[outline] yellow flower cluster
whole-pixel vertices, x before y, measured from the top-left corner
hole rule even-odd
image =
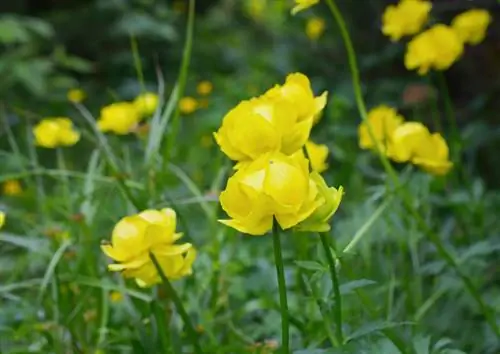
[[[423,75],[427,73],[432,69],[441,71],[446,70],[461,57],[464,51],[464,44],[479,44],[485,37],[487,28],[491,21],[491,15],[485,10],[473,9],[457,15],[452,21],[451,26],[440,24],[436,24],[423,32],[419,33],[427,23],[432,6],[431,2],[426,0],[402,0],[396,5],[389,5],[384,12],[383,17],[382,32],[394,41],[400,40],[403,36],[416,35],[408,44],[405,56],[405,65],[408,70],[417,70],[418,74]]]
[[[214,135],[218,145],[227,156],[238,163],[235,167],[236,173],[229,178],[226,188],[220,195],[221,206],[232,219],[219,221],[241,232],[253,235],[262,235],[271,230],[274,218],[282,229],[295,228],[306,231],[325,231],[330,229],[328,221],[339,206],[343,193],[342,186],[338,189],[328,187],[318,172],[326,168],[325,159],[328,152],[327,148],[308,141],[313,123],[326,105],[327,92],[316,98],[312,91],[309,80],[305,75],[299,73],[289,74],[283,85],[276,85],[261,96],[240,103],[224,117],[222,125]],[[310,173],[309,162],[304,153],[304,148],[315,156],[311,163],[314,171]]]
[[[63,117],[57,117],[53,118],[46,118],[39,122],[33,129],[36,145],[46,148],[54,148],[66,146],[71,146],[77,143],[80,138],[80,133],[73,128],[73,124],[69,118]]]
[[[123,276],[127,278],[134,278],[137,284],[142,287],[149,287],[162,281],[150,257],[150,253],[154,255],[166,277],[173,280],[181,278],[192,273],[192,265],[196,257],[196,252],[190,243],[178,244],[173,243],[182,237],[182,233],[176,233],[176,214],[174,210],[167,208],[160,210],[146,210],[138,214],[122,218],[113,229],[111,244],[102,244],[101,248],[104,253],[118,263],[109,265],[108,269],[112,271],[121,271]]]
[[[445,175],[451,169],[453,165],[449,158],[449,149],[447,144],[443,137],[438,133],[431,134],[427,128],[422,124],[418,122],[405,122],[403,117],[399,115],[394,108],[382,105],[373,109],[369,112],[368,119],[370,125],[376,142],[372,140],[369,133],[367,124],[363,122],[358,128],[359,138],[359,144],[362,149],[374,149],[376,143],[389,158],[397,162],[410,162],[418,166],[429,173],[437,175]]]

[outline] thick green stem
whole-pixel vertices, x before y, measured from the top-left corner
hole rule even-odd
[[[280,234],[278,223],[274,220],[273,229],[273,244],[275,261],[278,283],[279,289],[280,305],[282,328],[282,352],[286,354],[290,353],[289,344],[289,316],[287,299],[286,280],[285,281],[284,267],[281,249]]]
[[[329,267],[330,273],[335,299],[334,315],[335,319],[336,327],[336,334],[337,340],[341,346],[344,341],[343,331],[342,324],[342,301],[340,291],[340,286],[337,274],[335,262],[334,258],[331,251],[329,241],[328,239],[329,235],[325,233],[319,233],[321,241]]]
[[[184,323],[188,337],[190,342],[194,347],[194,352],[198,354],[203,353],[198,340],[198,335],[195,330],[190,318],[186,310],[185,309],[181,300],[174,288],[164,273],[162,269],[155,256],[150,252],[150,258],[154,264],[159,274],[165,289],[167,293],[168,298],[171,299],[175,306]]]

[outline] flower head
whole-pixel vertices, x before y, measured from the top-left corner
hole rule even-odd
[[[408,44],[405,56],[405,65],[408,70],[416,69],[420,75],[426,74],[430,69],[441,70],[447,70],[455,61],[459,59],[463,52],[463,43],[459,36],[452,28],[442,24],[438,24],[414,37]]]
[[[197,110],[198,108],[198,102],[195,98],[188,96],[184,97],[179,100],[179,108],[181,113],[186,114],[190,114]]]
[[[0,211],[0,229],[4,226],[6,217],[4,212]]]
[[[14,196],[18,195],[22,193],[22,188],[21,183],[17,180],[8,180],[3,183],[2,187],[2,191],[4,195],[10,196]]]
[[[301,11],[302,11],[319,3],[319,0],[295,0],[295,5],[292,9],[291,11],[292,15],[294,15]]]
[[[67,99],[71,102],[76,103],[80,103],[84,101],[86,97],[86,95],[84,91],[80,89],[70,89],[67,93]]]
[[[397,127],[403,123],[403,117],[397,114],[397,111],[393,108],[385,105],[381,105],[372,109],[368,114],[368,121],[371,125],[372,131],[377,142],[381,144],[383,149],[386,146],[392,134]],[[363,149],[372,149],[375,147],[375,143],[370,136],[367,122],[363,122],[358,126],[359,142],[359,146]]]
[[[204,96],[208,95],[212,92],[213,88],[213,84],[209,81],[205,80],[198,83],[196,89],[198,94],[202,96]]]
[[[387,156],[393,160],[401,163],[410,161],[414,156],[415,152],[420,144],[424,141],[426,136],[430,134],[428,129],[422,123],[416,122],[404,122],[393,131],[388,144],[387,152]]]
[[[307,36],[310,40],[315,41],[319,39],[324,32],[325,30],[326,25],[324,20],[320,17],[313,17],[309,19],[308,19],[306,24],[306,28],[305,31]]]
[[[192,273],[192,267],[196,254],[190,243],[174,244],[175,241],[182,237],[182,234],[175,232],[176,226],[176,214],[174,210],[168,208],[160,210],[146,210],[136,215],[124,217],[118,222],[113,230],[111,244],[105,244],[100,247],[104,253],[118,263],[108,265],[109,271],[121,271],[124,277],[134,278],[139,286],[146,287],[159,283],[161,279],[154,264],[150,258],[150,252],[155,256],[164,274],[170,279],[178,279]]]
[[[125,135],[131,132],[133,128],[137,125],[141,118],[134,104],[127,102],[118,102],[109,105],[102,108],[100,117],[97,123],[99,129],[103,132],[111,132],[120,135]]]
[[[312,170],[320,173],[326,170],[328,166],[327,162],[329,151],[327,146],[322,144],[316,144],[310,140],[305,144],[305,148],[311,165]]]
[[[493,19],[487,10],[477,9],[472,9],[456,16],[452,21],[451,27],[458,35],[463,42],[475,45],[483,41],[486,35],[487,28]]]
[[[402,0],[396,5],[389,5],[384,12],[382,22],[383,20],[382,33],[390,37],[392,41],[398,41],[401,37],[418,33],[427,22],[432,5],[430,1],[420,0]]]
[[[63,146],[71,146],[77,143],[80,138],[80,133],[73,128],[73,125],[70,119],[65,117],[57,117],[55,118],[46,118],[41,121],[33,128],[36,144],[39,146],[47,148],[55,148]]]
[[[151,92],[147,92],[137,96],[133,102],[135,109],[140,116],[143,117],[151,116],[156,110],[158,106],[159,102],[159,98],[157,94]]]

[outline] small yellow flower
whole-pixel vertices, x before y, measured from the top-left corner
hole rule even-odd
[[[4,226],[6,218],[6,216],[4,212],[0,211],[0,229]]]
[[[141,118],[134,104],[127,102],[118,102],[101,108],[100,117],[97,123],[99,129],[103,132],[112,132],[119,135],[125,135],[131,132],[137,125]]]
[[[80,103],[84,101],[86,97],[86,95],[84,91],[80,89],[70,89],[67,93],[67,99],[71,102],[76,103]]]
[[[133,103],[135,109],[140,116],[143,117],[151,116],[156,110],[158,106],[159,102],[159,98],[157,94],[151,92],[147,92],[136,97]]]
[[[322,144],[316,144],[310,140],[305,144],[305,148],[307,152],[311,166],[312,170],[320,173],[324,171],[328,168],[327,160],[329,152],[328,147]]]
[[[39,122],[33,129],[36,145],[47,148],[56,148],[62,146],[72,146],[78,142],[80,138],[80,133],[73,128],[73,125],[70,119],[65,117],[58,117],[54,118],[46,118]]]
[[[192,273],[192,264],[196,256],[196,252],[190,243],[174,244],[174,242],[182,237],[182,233],[176,233],[176,214],[174,210],[168,208],[160,210],[146,210],[138,214],[122,218],[113,229],[111,244],[105,244],[101,246],[103,252],[118,263],[109,265],[108,270],[113,271],[120,271],[125,278],[134,278],[139,286],[146,287],[159,283],[161,279],[150,257],[150,252],[155,255],[162,270],[169,279],[179,279]]]
[[[181,113],[186,114],[190,114],[194,112],[198,109],[198,102],[195,98],[188,96],[181,98],[179,102],[179,108]]]
[[[311,40],[314,41],[318,40],[321,37],[325,30],[326,25],[324,20],[320,17],[313,17],[309,19],[308,20],[306,24],[306,29],[305,29],[307,37]]]
[[[453,63],[459,59],[463,52],[463,42],[454,30],[446,25],[438,24],[414,37],[408,44],[405,56],[405,65],[408,70],[412,70],[417,69],[419,75],[425,75],[431,69],[440,70],[440,71],[448,69]]]
[[[255,160],[244,165],[229,179],[226,188],[220,195],[221,206],[231,219],[218,221],[241,232],[252,235],[262,235],[271,230],[274,216],[282,229],[289,229],[304,220],[312,214],[322,201],[317,199],[318,191],[315,183],[310,178],[307,161],[302,153],[298,153],[291,156],[287,156],[278,152],[261,155]]]
[[[117,291],[112,291],[109,296],[111,301],[111,302],[116,303],[121,302],[123,299],[123,294],[121,292]]]
[[[387,156],[393,160],[400,163],[410,161],[414,155],[417,148],[429,133],[428,129],[422,123],[416,122],[404,122],[393,131],[389,141],[387,152]]]
[[[389,141],[395,129],[403,123],[404,118],[396,113],[398,112],[393,108],[385,105],[381,105],[372,109],[368,114],[368,122],[370,123],[375,140],[382,145],[381,148],[385,148]],[[375,143],[371,138],[369,132],[367,122],[363,122],[358,126],[359,144],[360,148],[365,149],[372,149],[375,147]]]
[[[196,89],[198,94],[204,96],[208,95],[212,92],[213,88],[213,84],[209,81],[206,80],[199,82]]]
[[[297,14],[297,13],[315,5],[319,3],[319,0],[295,0],[295,6],[292,8],[291,13],[293,15]]]
[[[384,12],[383,17],[382,33],[390,37],[392,41],[396,41],[404,36],[416,34],[421,30],[428,20],[432,5],[430,1],[420,0],[402,0],[396,5],[389,5]]]
[[[21,183],[17,180],[8,180],[3,183],[2,187],[2,191],[4,195],[11,196],[16,196],[22,193],[22,188]]]
[[[486,35],[487,28],[493,19],[487,10],[477,9],[472,9],[456,16],[452,21],[451,27],[453,28],[463,42],[475,45],[483,41]]]

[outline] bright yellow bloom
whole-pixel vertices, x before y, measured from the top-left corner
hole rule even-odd
[[[376,141],[382,145],[381,148],[384,149],[388,143],[395,129],[403,123],[404,118],[396,113],[398,112],[393,108],[385,105],[381,105],[372,109],[368,114],[368,122],[370,123],[372,132]],[[373,149],[375,146],[375,142],[371,139],[368,128],[367,122],[363,122],[358,126],[359,144],[360,148],[365,149]]]
[[[425,75],[430,69],[441,70],[447,70],[455,61],[459,59],[463,52],[463,43],[458,35],[452,28],[442,24],[438,24],[414,37],[408,44],[405,56],[405,65],[408,70],[418,69],[418,75]]]
[[[452,21],[451,27],[453,28],[463,42],[475,45],[483,41],[486,35],[487,28],[493,19],[487,10],[477,9],[472,9],[456,16]]]
[[[80,103],[84,101],[86,97],[86,95],[84,91],[80,89],[70,89],[67,93],[67,99],[71,102],[76,103]]]
[[[196,88],[198,94],[204,96],[208,95],[212,92],[213,88],[213,84],[209,81],[206,80],[199,82]]]
[[[401,37],[418,33],[427,22],[432,6],[431,1],[419,0],[402,0],[396,5],[389,5],[384,12],[382,22],[383,20],[382,33],[390,37],[392,41],[398,41]]]
[[[102,108],[100,117],[97,123],[99,129],[103,132],[111,132],[120,135],[125,135],[131,132],[137,125],[141,118],[134,104],[127,102],[117,102]]]
[[[422,123],[416,122],[404,122],[394,130],[389,141],[387,152],[388,157],[397,162],[407,162],[412,159],[418,147],[429,133],[428,129]]]
[[[69,118],[61,117],[54,118],[46,118],[39,122],[33,129],[36,145],[47,148],[54,148],[62,146],[71,146],[77,143],[80,138],[80,133],[73,128],[73,124]]]
[[[188,96],[184,97],[179,100],[179,108],[181,113],[186,114],[190,114],[197,110],[198,108],[198,102],[195,98]]]
[[[21,183],[17,180],[8,180],[3,183],[2,187],[2,191],[4,195],[10,196],[14,196],[18,195],[22,193],[22,188]]]
[[[0,229],[4,226],[5,222],[6,216],[4,212],[0,211]]]
[[[111,302],[116,303],[121,302],[123,299],[123,294],[121,292],[117,291],[111,291],[109,295]]]
[[[152,115],[156,110],[158,106],[159,102],[159,98],[157,94],[151,92],[147,92],[136,97],[133,103],[134,107],[138,114],[142,117],[147,117]]]
[[[327,146],[322,144],[316,144],[310,140],[305,144],[305,148],[307,152],[311,166],[312,170],[320,173],[324,171],[328,168],[327,160],[328,158],[329,150]]]
[[[294,15],[301,11],[302,11],[310,7],[319,3],[319,0],[295,0],[295,5],[292,9],[291,11],[292,15]]]
[[[282,229],[289,229],[309,217],[324,200],[318,197],[318,191],[315,183],[310,177],[307,161],[302,153],[297,153],[289,157],[279,152],[263,154],[255,160],[241,167],[228,181],[226,188],[220,195],[221,206],[232,219],[219,221],[241,232],[252,235],[262,235],[271,230],[274,216]]]
[[[182,233],[176,233],[176,214],[174,210],[168,208],[160,210],[146,210],[138,214],[122,218],[116,225],[113,231],[111,244],[105,244],[101,246],[103,252],[118,263],[109,265],[108,270],[113,271],[121,271],[123,276],[127,278],[134,278],[139,286],[146,287],[159,283],[161,279],[149,255],[150,252],[155,255],[166,277],[170,279],[177,279],[192,274],[192,264],[196,256],[196,252],[190,243],[174,244],[175,241],[182,237]]]
[[[306,24],[306,34],[310,40],[315,41],[319,39],[324,32],[325,30],[326,25],[324,20],[320,17],[313,17],[309,19],[308,20]]]

